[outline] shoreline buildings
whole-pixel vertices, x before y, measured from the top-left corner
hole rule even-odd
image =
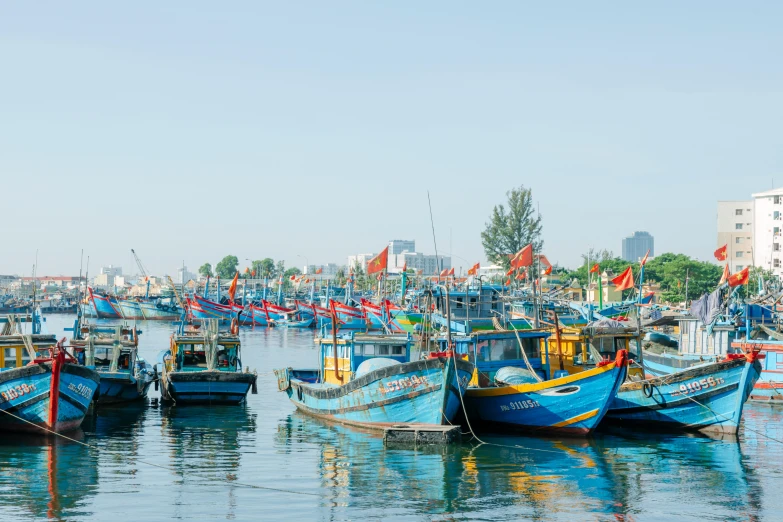
[[[416,252],[414,240],[395,240],[389,241],[388,264],[388,274],[402,273],[404,267],[422,272],[426,276],[437,275],[442,270],[451,268],[451,258],[447,256],[438,256]],[[359,254],[348,257],[348,268],[359,266],[366,271],[367,263],[379,253],[371,253]],[[442,266],[439,266],[439,259]]]

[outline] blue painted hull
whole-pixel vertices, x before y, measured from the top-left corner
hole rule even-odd
[[[672,428],[734,434],[738,432],[743,408],[761,372],[761,366],[758,359],[751,363],[743,358],[698,366],[663,377],[628,383],[622,386],[610,408],[607,418],[631,425],[645,423],[667,429]]]
[[[609,366],[535,384],[508,385],[490,388],[469,388],[465,393],[466,412],[472,425],[493,425],[515,430],[530,431],[559,432],[576,435],[586,435],[593,431],[605,416],[627,374],[627,366],[624,360],[619,364],[615,363]]]
[[[249,373],[213,371],[204,371],[194,372],[170,372],[163,378],[164,398],[173,399],[178,405],[187,404],[238,404],[244,401],[251,388],[256,381],[256,375]]]
[[[412,424],[444,424],[452,421],[461,406],[460,396],[472,374],[473,365],[467,361],[445,357],[404,363],[387,367],[371,372],[341,386],[325,386],[305,381],[311,372],[286,369],[277,371],[279,387],[286,393],[299,410],[309,414],[357,426],[375,428],[401,423]]]
[[[98,373],[85,367],[65,363],[60,374],[59,401],[57,407],[57,418],[54,426],[49,425],[48,418],[49,413],[52,370],[51,362],[0,371],[0,409],[24,420],[20,420],[10,415],[0,414],[0,431],[28,431],[39,432],[41,427],[60,432],[72,431],[80,426],[99,385]]]
[[[100,378],[100,394],[98,400],[99,404],[107,404],[121,402],[126,402],[145,399],[152,381],[151,380],[139,383],[130,373],[121,373],[99,372]]]
[[[120,316],[108,297],[93,293],[91,301],[95,309],[98,318],[120,318]]]

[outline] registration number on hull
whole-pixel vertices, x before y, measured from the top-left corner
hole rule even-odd
[[[68,390],[72,392],[85,398],[92,398],[93,390],[86,386],[81,384],[75,385],[73,383],[69,383]]]
[[[387,381],[385,386],[381,385],[379,389],[382,395],[393,392],[416,387],[422,385],[428,385],[430,380],[425,376],[417,376],[413,376],[389,381]]]
[[[506,405],[500,405],[500,411],[514,411],[535,408],[540,407],[540,403],[536,401],[530,400],[526,400],[522,401],[512,401]]]
[[[696,381],[680,384],[679,390],[672,393],[673,396],[680,395],[687,395],[718,386],[726,381],[722,378],[716,378],[710,375],[709,377]]]
[[[8,402],[33,392],[37,389],[35,384],[30,384],[24,383],[24,384],[9,388],[4,392],[0,392],[0,397],[2,400],[1,402]]]

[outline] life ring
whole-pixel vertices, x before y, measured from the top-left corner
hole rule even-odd
[[[233,318],[231,322],[230,330],[231,334],[236,335],[238,334],[238,322],[237,318]]]
[[[653,394],[654,386],[649,382],[647,381],[643,383],[642,388],[643,393],[645,397],[650,398],[651,398]]]

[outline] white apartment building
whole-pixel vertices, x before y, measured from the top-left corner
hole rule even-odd
[[[409,269],[421,270],[423,275],[436,275],[443,269],[451,269],[451,257],[442,256],[438,258],[437,256],[415,252],[415,241],[409,240],[391,240],[389,244],[388,261],[388,273],[393,274],[400,273],[405,265]],[[367,265],[378,253],[367,253],[348,256],[348,268],[359,266],[366,271]]]
[[[303,267],[303,274],[307,276],[315,276],[322,279],[335,279],[339,270],[341,267],[335,263],[326,263],[328,264],[318,265],[311,264]],[[318,269],[321,269],[321,273],[317,274],[316,273]],[[348,273],[347,268],[345,271],[346,277]]]
[[[771,270],[779,277],[783,274],[783,256],[781,252],[781,228],[783,228],[783,187],[769,191],[753,194],[754,201],[753,226],[753,265]]]
[[[753,264],[754,207],[755,200],[748,201],[718,201],[717,228],[717,249],[727,244],[727,260],[731,274]]]

